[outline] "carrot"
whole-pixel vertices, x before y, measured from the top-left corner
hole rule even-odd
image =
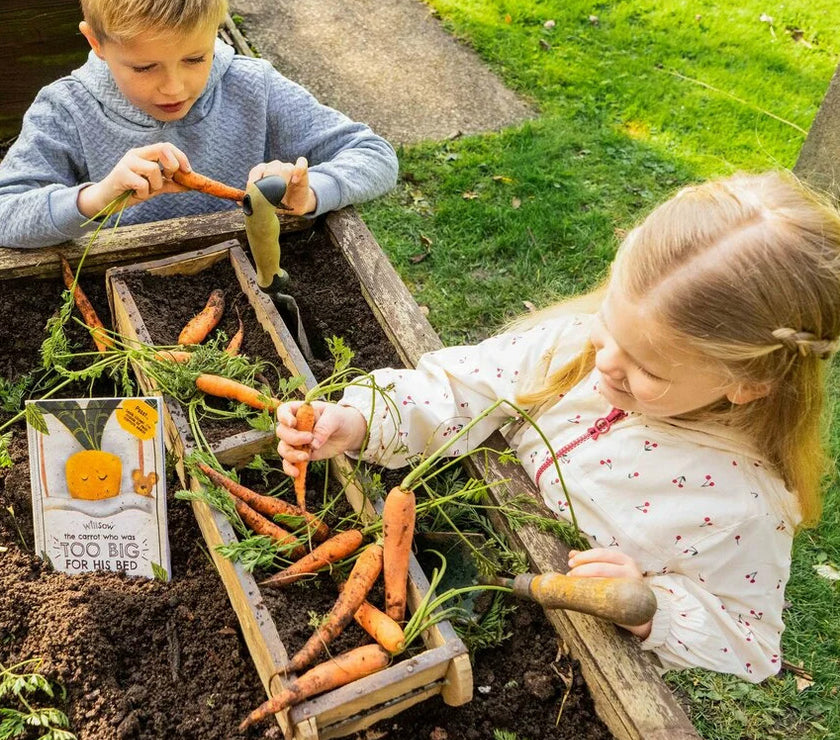
[[[294,489],[298,506],[304,511],[306,507],[305,501],[306,487],[306,473],[309,462],[306,461],[302,462],[294,462],[298,470],[298,474],[294,480]],[[315,419],[314,409],[309,403],[305,402],[298,407],[296,414],[296,429],[303,431],[310,432],[314,429]],[[309,452],[310,445],[305,445],[299,449]]]
[[[400,622],[404,621],[406,606],[407,577],[416,513],[414,491],[397,486],[392,488],[386,498],[382,514],[384,559],[385,611],[395,621]]]
[[[314,515],[301,511],[295,506],[273,496],[262,495],[240,484],[207,465],[200,462],[198,466],[209,479],[249,505],[257,511],[267,516],[272,517],[279,515],[299,517],[305,519],[314,539],[319,542],[325,540],[329,535],[329,528]]]
[[[302,558],[285,569],[258,584],[262,586],[277,587],[289,584],[328,565],[336,562],[350,555],[360,547],[363,541],[363,536],[360,530],[350,529],[339,533],[324,542]]]
[[[221,319],[225,306],[224,293],[221,289],[213,289],[204,308],[185,325],[178,337],[178,344],[185,345],[198,344],[204,340],[207,336],[218,324]]]
[[[269,520],[263,516],[239,499],[232,496],[236,510],[243,522],[256,534],[268,536],[278,544],[290,547],[285,554],[291,559],[297,559],[303,557],[305,550],[302,545],[296,544],[298,540],[290,533]]]
[[[234,188],[195,172],[185,172],[181,170],[177,170],[172,176],[173,181],[187,188],[220,198],[238,201],[242,201],[246,195],[245,191]]]
[[[294,655],[287,668],[291,672],[299,672],[314,661],[332,640],[339,635],[346,625],[352,620],[355,613],[363,602],[382,569],[382,545],[372,544],[363,551],[356,561],[344,587],[326,618],[301,649]]]
[[[391,654],[399,652],[404,648],[405,636],[402,627],[394,620],[386,614],[378,609],[366,600],[357,610],[354,615],[355,621],[383,648]]]
[[[173,350],[164,350],[156,353],[155,352],[154,359],[163,362],[187,363],[192,357],[192,353],[187,351]]]
[[[244,336],[244,326],[240,315],[237,308],[238,327],[237,331],[230,340],[224,352],[229,355],[234,356],[238,355],[241,347]]]
[[[289,686],[254,710],[248,716],[239,726],[240,732],[244,732],[251,725],[287,708],[295,705],[310,697],[341,686],[385,668],[391,660],[390,655],[378,645],[369,644],[348,651],[317,665],[294,680]]]
[[[114,347],[113,342],[86,295],[77,283],[73,289],[74,274],[67,260],[63,255],[59,255],[62,267],[63,280],[67,289],[73,291],[74,302],[90,332],[93,340],[99,352],[104,352]]]
[[[256,409],[262,410],[267,409],[275,412],[280,403],[278,399],[266,396],[255,389],[231,379],[217,375],[202,373],[197,377],[195,382],[197,387],[206,394],[238,401]]]

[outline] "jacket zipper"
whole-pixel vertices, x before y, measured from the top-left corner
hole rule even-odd
[[[615,422],[620,420],[627,416],[625,411],[614,407],[606,416],[596,419],[593,425],[587,429],[586,433],[568,443],[562,447],[546,460],[538,469],[536,473],[535,480],[537,486],[542,475],[553,464],[555,460],[567,454],[589,439],[595,440],[600,436],[607,433]]]

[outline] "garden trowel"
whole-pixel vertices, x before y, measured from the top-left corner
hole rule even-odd
[[[256,268],[258,285],[271,298],[298,345],[306,360],[311,362],[314,358],[302,322],[299,308],[294,298],[286,292],[289,284],[289,274],[280,267],[279,220],[275,209],[284,207],[281,202],[286,190],[286,181],[281,176],[267,176],[248,185],[243,201],[243,207],[246,233]]]

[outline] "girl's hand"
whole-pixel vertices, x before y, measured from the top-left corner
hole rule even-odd
[[[131,191],[133,195],[127,200],[126,205],[133,205],[160,194],[170,192],[181,192],[186,189],[169,179],[176,170],[190,171],[191,167],[186,156],[180,149],[169,143],[160,143],[129,150],[104,179],[81,190],[78,195],[77,204],[81,213],[89,218],[93,217],[115,199],[127,191]]]
[[[361,448],[367,433],[367,423],[365,417],[355,408],[317,401],[311,402],[315,412],[315,425],[312,432],[302,432],[295,429],[297,408],[301,405],[300,400],[281,404],[276,411],[276,434],[279,439],[278,452],[283,459],[283,471],[294,478],[299,472],[293,463],[330,458],[346,451],[355,451]],[[311,450],[308,452],[297,448],[310,444]]]
[[[249,173],[248,184],[267,176],[278,175],[284,178],[287,184],[287,190],[281,202],[287,207],[282,212],[292,215],[303,215],[313,212],[317,206],[317,198],[309,186],[308,177],[308,163],[305,157],[299,157],[295,164],[284,162],[277,160],[255,166]]]
[[[595,548],[585,551],[570,550],[568,563],[569,569],[567,575],[577,577],[598,577],[644,579],[643,574],[634,560],[624,553],[616,548]],[[620,625],[641,639],[646,639],[651,631],[652,621],[642,625],[636,626]]]

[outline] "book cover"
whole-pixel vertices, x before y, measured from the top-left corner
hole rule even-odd
[[[61,572],[78,573],[96,570],[124,571],[129,575],[169,579],[170,565],[166,510],[164,434],[161,397],[137,398],[52,399],[27,401],[28,439],[36,551]]]

